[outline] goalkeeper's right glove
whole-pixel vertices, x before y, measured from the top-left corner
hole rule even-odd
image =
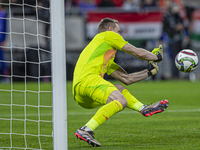
[[[157,73],[159,70],[158,66],[156,62],[150,61],[149,64],[148,72],[149,70],[148,75],[149,76],[151,76],[157,74]]]
[[[155,49],[151,52],[156,55],[157,55],[158,59],[159,60],[154,61],[156,62],[160,63],[158,62],[162,61],[163,57],[163,49],[161,44],[159,47],[160,48],[153,48]]]

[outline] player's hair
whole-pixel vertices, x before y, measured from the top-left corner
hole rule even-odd
[[[108,30],[109,27],[112,27],[113,29],[117,26],[115,25],[118,24],[118,21],[114,19],[109,18],[105,18],[101,20],[98,26],[98,33],[100,33]]]

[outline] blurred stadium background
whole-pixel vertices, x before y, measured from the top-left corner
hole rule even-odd
[[[162,18],[166,10],[166,1],[162,0],[66,0],[65,4],[66,22],[66,41],[67,79],[72,81],[73,69],[80,53],[83,49],[97,32],[97,23],[104,17],[112,17],[118,20],[122,29],[122,34],[127,41],[136,46],[144,48],[150,51],[155,47],[158,47],[159,44],[163,44],[164,48],[164,60],[159,64],[160,70],[158,74],[151,79],[161,80],[178,79],[173,76],[171,65],[174,61],[172,58],[168,42],[165,38],[162,38],[163,34],[163,28]],[[198,26],[200,23],[200,0],[171,0],[179,5],[179,11],[185,27],[186,34],[183,33],[183,42],[182,44],[183,48],[189,48],[195,51],[200,57],[200,46],[199,42],[200,38],[200,30]],[[39,22],[39,32],[47,36],[40,37],[39,47],[50,51],[50,41],[48,37],[50,33],[49,14],[49,10],[44,8],[49,8],[49,0],[24,0],[25,5],[25,13],[26,17],[31,18],[38,16],[39,19],[44,21]],[[148,63],[137,59],[122,52],[118,51],[116,58],[116,62],[126,69],[129,72],[134,72],[148,67]],[[23,10],[16,4],[22,4],[22,0],[11,0],[12,12],[12,16],[23,17]],[[38,47],[38,41],[32,36],[26,36],[26,45],[30,47]],[[14,59],[23,61],[24,59],[23,50],[16,48],[13,49],[14,55],[13,54]],[[12,31],[22,31],[22,21],[17,20],[13,20],[7,24],[13,23]],[[19,36],[15,35],[12,44],[18,47],[24,45],[24,41],[20,35]],[[37,68],[33,65],[28,65],[28,74],[32,76],[37,76]],[[50,63],[41,66],[43,68],[43,74],[50,75],[51,71]],[[35,32],[35,25],[29,21],[26,24],[26,30],[29,31]],[[24,71],[19,64],[13,64],[15,69],[13,70],[19,74],[24,74]],[[30,50],[30,54],[27,56],[33,61],[38,62],[37,54]],[[194,72],[192,80],[193,79],[200,79],[200,66]],[[50,53],[41,51],[41,55],[44,60],[50,58]],[[8,0],[2,0],[2,7],[8,12]],[[179,79],[189,79],[189,74],[181,73],[179,75]],[[10,60],[10,52],[5,50],[5,60]],[[35,8],[29,6],[35,6],[36,4],[41,6],[37,13]],[[6,45],[10,46],[10,38],[6,37]],[[188,36],[189,40],[185,41],[184,36]],[[8,70],[9,71],[9,64],[7,64]]]
[[[140,148],[147,149],[166,149],[166,145],[171,149],[199,149],[199,112],[198,100],[199,96],[200,66],[191,74],[180,73],[178,78],[173,75],[172,67],[174,60],[172,57],[172,51],[169,46],[169,39],[163,32],[163,17],[166,13],[167,1],[178,3],[180,15],[183,21],[184,29],[181,34],[182,44],[182,48],[189,48],[195,51],[200,57],[200,0],[65,0],[66,44],[66,50],[67,78],[69,81],[67,85],[68,129],[69,150],[70,149],[89,149],[84,144],[79,144],[74,137],[74,131],[84,123],[97,110],[83,110],[74,102],[71,90],[73,73],[74,68],[79,55],[84,48],[90,41],[97,32],[97,26],[99,21],[105,17],[110,17],[119,20],[123,38],[137,47],[141,47],[150,51],[161,43],[164,48],[164,59],[159,65],[160,71],[156,76],[148,78],[147,80],[168,80],[160,82],[140,82],[130,86],[127,88],[139,99],[146,103],[153,102],[156,94],[158,99],[167,98],[170,100],[170,108],[168,112],[156,117],[147,120],[139,118],[133,113],[127,110],[114,118],[119,117],[121,121],[113,122],[108,122],[107,130],[99,129],[96,133],[105,133],[101,135],[104,140],[105,145],[113,149],[124,149],[124,146],[133,146],[126,149]],[[1,95],[0,104],[1,111],[0,118],[1,124],[0,133],[0,147],[9,147],[40,148],[37,136],[41,136],[42,149],[52,149],[52,116],[51,69],[51,57],[49,0],[0,0],[0,5],[12,18],[7,19],[7,35],[0,48],[2,48],[4,53],[4,61],[0,60],[0,90]],[[148,62],[138,59],[118,50],[115,61],[129,72],[138,71],[148,67]],[[106,132],[111,130],[114,125],[117,129],[120,124],[126,124],[125,128],[120,129],[125,133],[133,133],[135,136],[124,135],[119,139],[118,133],[114,133],[114,144],[110,139]],[[6,64],[6,81],[2,73],[2,61]],[[136,123],[135,120],[139,121],[137,131],[132,132],[132,125]],[[10,77],[14,81],[21,81],[8,84],[2,84],[9,82]],[[153,129],[145,128],[150,121]],[[35,82],[28,82],[24,84],[24,81],[37,81]],[[24,143],[25,135],[28,142]],[[193,84],[189,82],[199,80]],[[152,133],[159,138],[152,137]],[[168,140],[168,144],[162,142]],[[112,77],[106,76],[107,80]],[[131,114],[125,117],[124,114]],[[132,114],[135,118],[132,121]],[[12,78],[8,75],[14,75]],[[4,20],[0,17],[0,21]],[[1,33],[5,34],[2,30]]]

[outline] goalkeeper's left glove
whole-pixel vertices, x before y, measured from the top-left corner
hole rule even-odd
[[[149,70],[148,75],[149,76],[151,76],[157,74],[157,73],[159,70],[158,66],[156,62],[150,61],[149,64],[148,72]]]
[[[163,49],[161,44],[159,47],[160,48],[153,48],[155,49],[151,52],[156,55],[157,55],[158,59],[159,60],[154,61],[156,62],[160,63],[158,62],[162,61],[163,57]]]

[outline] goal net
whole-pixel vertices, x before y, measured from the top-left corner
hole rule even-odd
[[[50,35],[54,35],[59,38],[59,35],[54,34],[51,30],[56,28],[51,26],[53,21],[50,22],[51,15],[55,9],[50,7],[50,3],[54,0],[0,0],[0,96],[0,149],[10,150],[19,149],[55,149],[56,144],[52,141],[57,141],[58,135],[53,134],[57,126],[57,125],[52,122],[59,118],[52,115],[57,113],[58,116],[60,111],[57,111],[61,104],[52,103],[52,94],[55,96],[59,94],[53,92],[53,90],[57,91],[57,86],[61,81],[54,80],[57,73],[51,74],[51,69],[53,73],[55,67],[52,66],[56,59],[52,54],[54,50],[51,46],[57,46]],[[54,6],[62,6],[62,0],[58,0]],[[57,71],[62,74],[65,76],[65,73]],[[57,108],[53,108],[55,104]],[[63,89],[66,90],[63,84]],[[65,98],[65,94],[64,96],[60,98]],[[58,75],[57,78],[61,78]],[[66,116],[61,117],[61,119]]]

